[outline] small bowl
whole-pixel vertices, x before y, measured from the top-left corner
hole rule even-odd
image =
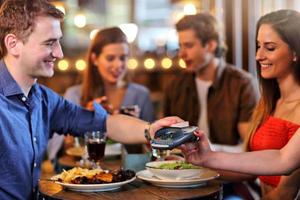
[[[198,168],[188,169],[163,169],[159,167],[164,164],[172,164],[176,163],[180,164],[185,162],[183,161],[153,161],[155,162],[150,162],[146,163],[146,169],[150,171],[154,176],[160,179],[176,180],[189,179],[199,178],[200,175],[205,171],[204,168],[196,166],[194,166]]]

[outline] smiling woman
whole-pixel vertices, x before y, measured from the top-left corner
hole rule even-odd
[[[259,176],[261,183],[264,198],[290,199],[294,199],[298,191],[299,185],[300,170],[296,170],[300,165],[299,155],[300,135],[300,45],[300,31],[298,27],[300,26],[300,13],[292,10],[281,10],[267,14],[259,19],[257,27],[257,56],[256,54],[258,76],[260,81],[261,91],[261,98],[253,114],[253,115],[247,142],[247,148],[254,152],[248,153],[232,154],[210,151],[208,140],[202,133],[195,133],[200,139],[198,148],[194,149],[190,149],[183,147],[187,160],[195,164],[202,165],[209,167],[240,172],[250,174],[266,175],[292,173],[288,176]]]
[[[258,32],[257,39],[257,46],[256,59],[260,65],[261,76],[266,79],[275,78],[285,78],[285,76],[291,75],[292,68],[290,67],[293,61],[296,61],[296,54],[290,50],[290,48],[287,43],[284,42],[280,37],[277,32],[273,30],[272,25],[266,24],[262,24]]]
[[[141,111],[136,115],[140,118],[149,121],[153,121],[154,119],[153,108],[149,96],[149,91],[141,85],[130,83],[127,71],[127,63],[129,51],[129,47],[127,42],[127,38],[120,28],[114,27],[101,30],[97,33],[91,43],[87,55],[87,61],[88,65],[84,75],[82,85],[69,88],[66,92],[66,96],[73,101],[92,110],[92,103],[96,98],[98,103],[100,103],[111,113],[118,113],[122,106],[126,106],[137,105]]]
[[[102,105],[108,113],[113,114],[121,113],[123,107],[133,106],[137,109],[131,115],[149,122],[154,121],[154,112],[152,103],[150,99],[150,93],[148,89],[142,85],[130,82],[127,72],[127,63],[129,51],[129,47],[127,42],[127,38],[120,28],[116,27],[111,27],[100,30],[93,39],[89,47],[87,54],[87,67],[85,72],[84,72],[82,84],[73,86],[67,89],[65,96],[67,99],[88,109],[93,110],[93,103],[95,102]],[[55,135],[54,139],[50,140],[48,151],[52,158],[56,154],[57,148],[63,139],[63,136],[59,136]],[[128,146],[126,146],[129,153],[142,153],[142,145]]]

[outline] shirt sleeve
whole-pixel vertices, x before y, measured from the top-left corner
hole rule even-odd
[[[51,113],[50,118],[51,122],[50,123],[52,132],[56,132],[60,134],[65,134],[69,133],[75,136],[82,136],[85,132],[90,131],[101,131],[106,132],[106,125],[107,113],[103,107],[96,103],[94,103],[94,107],[95,111],[90,111],[82,107],[70,102],[66,100],[62,97],[58,97],[56,100],[52,97],[49,101],[48,110],[49,108]]]

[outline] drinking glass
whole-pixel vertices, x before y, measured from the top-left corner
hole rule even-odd
[[[85,141],[89,158],[90,162],[91,161],[93,169],[94,168],[101,168],[100,166],[100,162],[103,157],[104,157],[106,141],[106,135],[104,132],[96,131],[93,131],[85,133]]]

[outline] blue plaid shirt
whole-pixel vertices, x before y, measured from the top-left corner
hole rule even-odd
[[[107,115],[106,111],[100,106],[94,103],[95,112],[88,111],[76,105],[65,100],[60,96],[51,90],[38,84],[34,84],[29,93],[28,98],[24,95],[20,87],[10,74],[3,60],[0,60],[0,178],[0,199],[32,199],[34,191],[38,184],[41,163],[45,154],[48,139],[55,132],[62,134],[71,133],[81,137],[83,133],[89,130],[96,130],[105,131],[105,127]]]

